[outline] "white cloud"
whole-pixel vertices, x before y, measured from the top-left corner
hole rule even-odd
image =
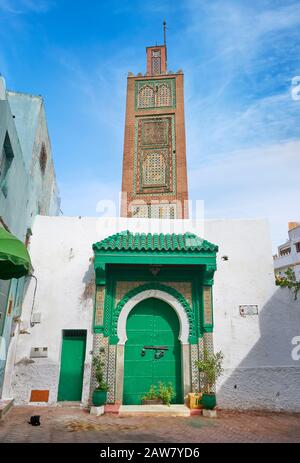
[[[0,10],[8,13],[15,14],[24,14],[30,12],[39,13],[43,13],[48,11],[54,4],[52,0],[0,0]]]

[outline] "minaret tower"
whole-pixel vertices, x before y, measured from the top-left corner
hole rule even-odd
[[[121,216],[126,217],[171,218],[188,218],[188,201],[184,105],[184,77],[182,71],[175,72],[167,71],[166,25],[164,21],[164,45],[151,46],[146,48],[147,63],[147,71],[145,75],[139,74],[135,76],[129,72],[127,83],[126,116],[123,163]]]

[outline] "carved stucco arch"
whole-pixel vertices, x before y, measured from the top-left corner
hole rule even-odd
[[[188,344],[192,338],[196,336],[196,330],[194,313],[185,298],[175,289],[166,285],[149,283],[149,284],[142,285],[128,292],[122,299],[117,306],[114,314],[112,332],[118,337],[119,341],[118,343],[124,345],[127,339],[126,332],[126,324],[129,313],[137,304],[143,300],[150,298],[157,298],[162,300],[169,304],[176,312],[180,323],[180,330],[179,339],[182,344]]]

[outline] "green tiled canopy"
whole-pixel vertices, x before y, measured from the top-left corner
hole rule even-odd
[[[170,234],[132,233],[128,230],[108,237],[92,246],[95,252],[116,251],[121,251],[136,252],[140,251],[153,252],[172,252],[195,253],[199,252],[214,253],[218,252],[218,246],[215,245],[201,238],[194,234],[188,232],[184,234]]]

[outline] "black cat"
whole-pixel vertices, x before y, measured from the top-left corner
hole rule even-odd
[[[31,416],[30,420],[31,421],[27,422],[33,426],[40,426],[41,422],[40,424],[40,416],[36,415],[37,416]]]

